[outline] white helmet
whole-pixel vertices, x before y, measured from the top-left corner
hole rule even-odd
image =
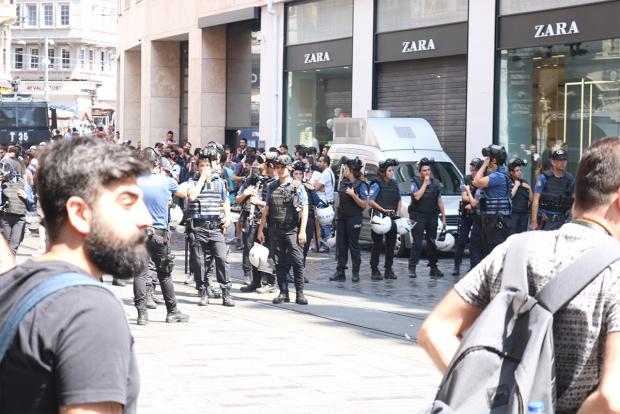
[[[371,228],[375,233],[380,234],[385,234],[391,230],[392,222],[391,218],[387,216],[381,217],[375,214],[371,220]]]
[[[335,214],[332,206],[328,205],[327,207],[317,209],[317,214],[318,220],[320,224],[325,225],[331,224],[334,219]]]
[[[273,273],[269,261],[269,249],[259,243],[255,242],[253,246],[249,252],[249,259],[250,263],[260,271],[268,273]]]
[[[449,233],[446,233],[443,241],[440,241],[438,238],[435,242],[436,247],[439,251],[446,252],[450,251],[454,246],[455,244],[455,239],[453,235]]]
[[[395,220],[396,228],[397,232],[399,235],[403,235],[408,233],[412,230],[413,226],[410,220],[406,218],[400,218]]]

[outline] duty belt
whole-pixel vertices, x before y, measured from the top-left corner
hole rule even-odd
[[[543,220],[545,220],[549,222],[558,222],[564,220],[565,220],[565,216],[561,214],[548,214],[542,213],[539,215],[545,219]]]
[[[269,225],[269,227],[271,227],[275,229],[282,229],[287,230],[292,229],[296,227],[296,224],[294,223],[286,223],[288,222],[282,223],[270,222]]]
[[[220,229],[221,227],[221,223],[220,221],[198,220],[194,220],[193,225],[196,228],[200,228],[208,230],[213,230]]]

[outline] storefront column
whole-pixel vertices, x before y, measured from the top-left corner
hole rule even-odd
[[[353,10],[353,54],[352,77],[352,117],[366,117],[368,110],[372,109],[373,89],[373,62],[374,52],[373,48],[374,40],[374,0],[356,0]]]
[[[466,161],[474,157],[480,157],[481,148],[493,143],[493,122],[495,66],[495,36],[488,35],[495,32],[496,0],[477,0],[469,2],[468,51],[467,98]]]
[[[131,140],[135,146],[141,139],[140,129],[141,115],[141,52],[139,48],[136,50],[125,51],[120,62],[120,72],[124,75],[119,79],[120,91],[119,101],[121,104],[119,121],[121,128],[121,140]]]
[[[221,25],[202,29],[193,29],[189,34],[188,85],[188,140],[192,143],[193,147],[204,146],[210,141],[215,141],[223,144],[225,135],[226,105],[226,26]]]

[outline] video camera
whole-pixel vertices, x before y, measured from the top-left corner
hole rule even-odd
[[[497,145],[493,144],[483,148],[481,152],[484,157],[489,157],[494,160],[500,165],[506,163],[507,154],[504,147]]]
[[[513,170],[517,167],[527,167],[528,164],[527,160],[523,160],[517,157],[513,157],[508,163],[508,166],[509,170]]]

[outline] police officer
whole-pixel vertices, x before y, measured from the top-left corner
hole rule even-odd
[[[273,300],[274,305],[290,301],[287,278],[291,265],[293,268],[295,289],[296,287],[296,303],[305,306],[308,302],[304,295],[304,269],[302,248],[307,243],[305,230],[307,225],[308,207],[308,201],[306,193],[302,187],[294,184],[290,174],[292,160],[289,155],[280,155],[277,159],[276,163],[279,179],[269,185],[266,197],[266,205],[262,215],[257,234],[257,240],[262,243],[266,240],[263,230],[268,222],[270,239],[270,249],[276,257],[275,263],[277,280],[280,291],[279,295]]]
[[[344,157],[340,160],[343,167],[342,177],[338,189],[338,201],[336,225],[337,268],[335,274],[328,280],[333,281],[346,281],[345,271],[347,267],[348,255],[350,250],[352,265],[352,282],[358,282],[361,263],[359,243],[359,237],[362,225],[362,214],[367,204],[368,192],[368,184],[362,180],[362,162],[358,157],[352,158]]]
[[[409,210],[411,219],[416,223],[412,231],[413,237],[413,245],[411,249],[409,261],[409,278],[417,278],[416,267],[420,259],[423,240],[426,239],[427,251],[427,255],[431,269],[430,274],[431,277],[443,277],[443,273],[438,269],[437,264],[438,258],[435,243],[437,236],[437,225],[439,212],[441,215],[442,226],[446,228],[445,208],[440,192],[441,188],[439,182],[435,180],[432,176],[431,166],[434,164],[434,160],[425,157],[418,161],[417,165],[420,176],[413,177],[411,188],[411,204]]]
[[[372,209],[371,216],[378,213],[393,218],[398,218],[401,206],[401,199],[399,187],[394,177],[394,167],[399,165],[398,159],[387,159],[379,163],[378,174],[378,181],[373,182],[370,187],[368,204]],[[385,235],[385,252],[384,273],[385,279],[398,279],[392,269],[393,259],[397,236],[396,225],[392,222],[392,228],[385,234],[379,234],[373,231],[371,233],[373,243],[370,262],[372,280],[382,280],[383,276],[378,268],[379,260],[379,256],[381,252],[384,237]]]
[[[470,232],[475,232],[474,227],[474,223],[476,219],[476,210],[477,202],[475,199],[476,188],[473,184],[473,178],[475,174],[484,162],[479,158],[473,158],[469,164],[470,173],[462,179],[460,188],[461,194],[461,200],[459,206],[459,218],[458,237],[454,260],[454,267],[453,276],[460,276],[460,266],[463,258],[465,246],[469,241],[470,261],[470,269],[474,267],[480,260],[480,244],[472,242],[477,238],[473,233],[470,238]]]
[[[153,287],[150,281],[155,273],[161,287],[167,311],[166,322],[185,322],[189,321],[189,316],[180,312],[177,307],[176,297],[171,275],[174,265],[174,258],[169,247],[170,237],[168,226],[169,218],[169,204],[173,195],[180,197],[185,197],[184,193],[180,191],[178,183],[173,179],[163,174],[160,169],[159,160],[155,157],[150,157],[152,172],[149,176],[138,177],[138,184],[144,195],[144,201],[152,217],[153,225],[149,230],[146,245],[149,255],[149,262],[147,271],[134,278],[134,303],[138,313],[137,325],[146,325],[148,321],[148,315],[146,305],[148,296]]]
[[[528,223],[530,216],[530,204],[532,200],[532,188],[522,176],[522,167],[526,166],[527,162],[518,158],[513,158],[508,163],[509,173],[511,177],[513,186],[511,191],[512,201],[511,235],[527,231],[528,227]]]
[[[188,185],[191,217],[191,226],[194,240],[192,245],[193,253],[193,270],[197,284],[201,281],[206,279],[207,260],[211,255],[215,261],[216,276],[222,290],[222,305],[230,307],[235,305],[234,301],[230,295],[231,284],[227,256],[227,249],[224,234],[229,224],[230,210],[230,203],[224,182],[211,167],[209,161],[217,161],[224,150],[219,144],[208,146],[203,149],[199,155],[198,166],[200,177],[196,183]],[[199,306],[206,306],[208,302],[207,286],[203,284],[199,289]]]
[[[553,151],[551,158],[551,168],[539,175],[537,181],[534,191],[531,214],[531,222],[530,227],[534,230],[554,230],[562,226],[565,222],[571,209],[573,201],[573,195],[575,184],[575,180],[572,174],[566,171],[567,161],[567,155],[565,149],[557,149]]]
[[[16,162],[12,164],[8,158],[0,164],[0,176],[2,215],[1,220],[3,234],[8,242],[10,248],[14,256],[24,237],[26,224],[25,219],[28,209],[34,207],[34,200],[31,188],[15,167]]]
[[[505,241],[510,234],[510,226],[512,209],[511,204],[512,197],[511,190],[511,180],[504,165],[507,155],[503,146],[491,145],[482,149],[482,154],[485,158],[482,166],[475,174],[473,182],[478,189],[477,194],[479,200],[482,230],[482,257],[486,256],[498,245]]]

